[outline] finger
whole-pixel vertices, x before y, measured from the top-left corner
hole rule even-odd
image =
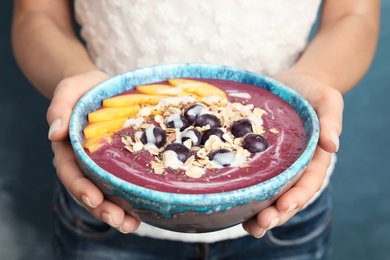
[[[255,223],[252,223],[257,225],[261,228],[265,230],[268,230],[285,223],[299,211],[300,210],[296,209],[287,212],[283,212],[278,210],[275,205],[273,205],[265,209],[258,214],[257,214]]]
[[[95,218],[107,223],[111,226],[115,228],[118,228],[122,223],[125,217],[125,213],[124,210],[115,204],[107,200],[104,200],[100,205],[94,208],[92,208],[86,207],[87,211],[91,213]]]
[[[257,238],[261,238],[269,230],[277,226],[283,225],[285,223],[295,215],[299,210],[295,210],[288,212],[281,212],[277,210],[275,206],[270,206],[261,212],[255,217],[243,223],[243,227],[248,233]]]
[[[99,188],[88,179],[85,176],[81,171],[76,162],[73,151],[69,142],[57,142],[52,144],[52,148],[55,154],[55,162],[57,171],[57,175],[60,180],[69,192],[79,201],[91,208],[95,208],[100,205],[103,201],[103,195]]]
[[[122,223],[119,225],[118,230],[123,233],[127,234],[128,233],[133,232],[137,230],[141,222],[137,219],[129,215],[125,215],[125,216]]]
[[[257,223],[256,218],[251,218],[243,223],[242,225],[243,229],[256,238],[260,238],[264,236],[267,230],[263,228],[260,227]]]
[[[329,153],[323,150],[318,146],[311,161],[304,171],[302,175],[295,185],[279,198],[275,204],[277,209],[282,212],[288,212],[293,210],[302,208],[317,193],[321,188],[325,179],[331,160],[332,154]]]
[[[86,206],[86,210],[95,218],[106,223],[112,227],[117,229],[121,232],[125,234],[136,231],[141,223],[138,219],[125,213],[123,209],[119,206],[114,203],[107,200],[105,200],[98,206],[93,208]]]
[[[84,175],[80,170],[75,160],[70,144],[62,142],[53,143],[53,150],[56,155],[56,164],[58,177],[67,189],[86,209],[89,212],[96,218],[125,233],[133,232],[138,228],[140,221],[128,215],[126,215],[123,209],[117,205],[109,201],[104,199],[102,192],[88,179]]]
[[[121,232],[126,234],[134,231],[140,226],[140,221],[135,218],[131,216],[126,214],[122,208],[115,204],[105,199],[98,207],[92,208],[86,207],[87,211],[93,216],[98,219],[106,223],[112,227],[117,229]]]
[[[114,203],[107,200],[104,200],[98,207],[92,208],[86,207],[87,211],[96,218],[119,230],[119,231],[123,233],[127,233],[134,232],[138,228],[140,224],[140,220],[137,219],[125,213],[123,209],[119,206]]]

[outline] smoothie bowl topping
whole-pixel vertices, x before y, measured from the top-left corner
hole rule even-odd
[[[151,159],[147,161],[145,167],[150,167],[155,174],[166,174],[168,169],[177,173],[182,173],[191,178],[199,178],[205,174],[207,170],[229,167],[248,167],[251,157],[255,154],[263,152],[270,146],[264,135],[265,131],[262,117],[268,112],[247,102],[251,97],[250,93],[235,91],[227,94],[223,90],[209,83],[190,79],[171,79],[166,82],[161,83],[137,86],[134,92],[126,93],[103,100],[103,106],[88,115],[89,123],[84,129],[86,139],[84,147],[92,153],[106,145],[112,145],[112,138],[115,134],[120,137],[122,149],[134,154],[147,152],[151,155]],[[271,133],[278,133],[277,129],[270,129]]]

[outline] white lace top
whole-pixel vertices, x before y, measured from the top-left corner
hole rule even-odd
[[[156,1],[140,0],[75,0],[76,17],[82,28],[81,34],[86,43],[92,59],[100,69],[112,75],[124,72],[135,68],[164,63],[191,62],[202,62],[226,65],[237,67],[271,76],[291,66],[306,46],[311,28],[317,16],[320,0],[160,0]],[[247,233],[239,226],[216,232],[204,234],[183,234],[163,230],[142,224],[137,234],[166,239],[171,239],[195,242],[210,242],[242,236]]]
[[[305,46],[313,23],[315,21],[320,0],[173,0],[160,0],[156,1],[140,0],[78,0],[75,5],[77,18],[82,27],[82,36],[86,42],[93,60],[102,69],[111,74],[116,74],[135,68],[162,63],[191,62],[205,62],[233,66],[269,75],[273,75],[293,64]]]

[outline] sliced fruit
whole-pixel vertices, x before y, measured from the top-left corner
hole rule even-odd
[[[192,96],[198,99],[202,98],[200,97],[194,93],[190,93],[183,90],[185,89],[178,87],[174,87],[170,85],[158,84],[150,84],[148,85],[141,85],[136,87],[136,90],[142,93],[147,94],[156,95],[177,96]]]
[[[227,98],[224,98],[220,96],[214,95],[210,95],[212,96],[207,96],[202,98],[201,100],[206,104],[211,105],[216,105],[220,107],[222,107],[226,106],[227,102],[228,102]]]
[[[223,98],[227,98],[226,93],[222,90],[215,86],[208,83],[203,82],[195,80],[187,79],[169,79],[168,81],[172,86],[181,88],[186,92],[193,93],[199,96],[203,97],[215,95],[219,96]]]
[[[84,143],[84,147],[91,153],[97,150],[104,145],[112,143],[113,139],[112,140],[113,133],[103,136],[100,136],[88,139],[86,139]]]
[[[178,94],[183,92],[183,88],[173,87],[169,85],[159,84],[150,84],[148,85],[141,85],[136,87],[136,90],[142,93],[156,95],[165,95],[174,96]]]
[[[106,107],[120,107],[138,105],[153,105],[158,103],[159,101],[168,96],[162,95],[161,95],[139,94],[124,94],[126,95],[121,95],[110,98],[103,100],[103,106]]]
[[[103,136],[108,134],[122,129],[124,123],[127,119],[127,117],[124,117],[112,120],[93,123],[87,124],[83,131],[86,139],[90,139],[96,137]]]
[[[140,106],[136,105],[135,106],[125,107],[103,107],[88,114],[88,121],[92,123],[94,122],[98,122],[112,120],[118,118],[135,116],[138,112],[140,110]]]

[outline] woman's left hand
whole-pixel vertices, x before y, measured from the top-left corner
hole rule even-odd
[[[320,136],[317,148],[311,161],[304,171],[301,177],[292,188],[285,193],[273,204],[259,213],[254,217],[243,223],[243,228],[249,233],[255,237],[261,237],[271,228],[284,224],[309,202],[312,197],[321,189],[331,161],[332,153],[337,152],[339,145],[339,136],[342,130],[342,125],[343,101],[342,94],[334,88],[326,84],[320,79],[314,76],[302,73],[292,72],[286,72],[274,78],[300,93],[314,108],[319,118],[320,126]]]

